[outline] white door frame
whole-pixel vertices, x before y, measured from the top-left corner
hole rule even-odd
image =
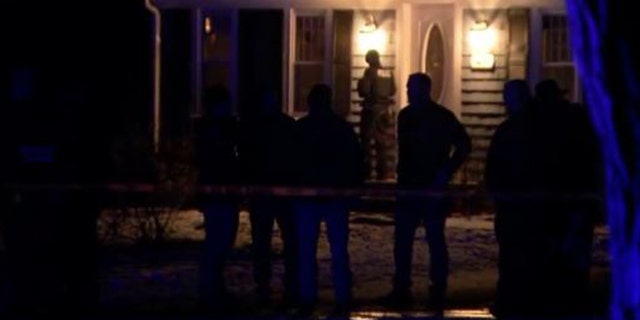
[[[406,95],[406,81],[411,73],[418,71],[422,71],[422,64],[419,57],[423,54],[423,46],[422,42],[426,39],[422,39],[420,21],[417,21],[416,15],[422,10],[431,6],[451,6],[451,15],[452,23],[449,24],[449,28],[443,28],[443,23],[440,21],[434,21],[441,26],[446,45],[445,54],[451,60],[448,64],[447,70],[445,70],[446,86],[443,104],[459,116],[461,111],[461,74],[462,52],[462,6],[458,1],[453,0],[449,1],[439,1],[431,3],[424,2],[412,3],[403,3],[400,10],[401,22],[400,29],[401,31],[400,50],[401,63],[399,64],[401,77],[401,82],[399,88],[402,88],[400,97],[401,107],[405,107],[408,103]],[[418,39],[419,43],[414,48],[414,40]]]

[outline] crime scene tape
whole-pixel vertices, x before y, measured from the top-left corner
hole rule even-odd
[[[560,200],[593,200],[602,201],[602,195],[594,193],[581,193],[571,192],[563,193],[542,191],[538,192],[506,192],[490,193],[483,189],[449,187],[443,190],[435,190],[427,188],[403,188],[393,185],[382,187],[371,186],[357,188],[335,187],[289,186],[239,185],[199,185],[193,187],[193,193],[207,195],[251,196],[256,195],[266,195],[292,197],[392,197],[403,196],[437,198],[463,199],[476,198],[489,198],[495,200],[532,200],[537,199]],[[148,183],[111,183],[107,184],[7,184],[0,185],[6,191],[58,191],[77,192],[138,193],[169,192],[178,190],[163,185]]]

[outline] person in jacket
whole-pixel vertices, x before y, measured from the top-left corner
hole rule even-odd
[[[271,302],[272,253],[271,248],[274,223],[277,223],[283,244],[283,254],[285,267],[284,284],[285,288],[283,306],[293,305],[298,295],[296,266],[297,244],[292,201],[290,197],[274,195],[271,191],[273,187],[292,186],[295,176],[296,134],[295,119],[283,112],[277,93],[273,91],[266,91],[259,103],[257,113],[247,116],[241,123],[241,136],[239,154],[246,183],[252,185],[267,188],[262,192],[249,197],[249,207],[252,239],[253,273],[257,288],[258,304],[266,306]]]
[[[392,168],[388,171],[386,162],[388,161],[386,156],[393,141],[388,141],[390,136],[387,134],[392,124],[391,117],[395,117],[392,107],[394,102],[393,98],[396,92],[395,81],[393,75],[390,70],[384,68],[381,63],[379,52],[375,50],[371,50],[366,53],[365,58],[368,65],[364,72],[363,77],[358,80],[357,88],[359,96],[363,99],[361,104],[362,108],[360,119],[360,138],[364,151],[367,178],[373,178],[371,175],[372,162],[375,161],[375,178],[378,180],[384,180],[393,176]],[[375,152],[375,158],[370,156]]]
[[[238,122],[232,112],[230,93],[224,86],[214,86],[206,89],[203,100],[204,106],[204,116],[195,123],[195,160],[198,171],[198,185],[231,186],[240,184],[239,169],[239,164],[237,156],[238,138]],[[238,208],[239,200],[236,196],[217,193],[205,194],[200,192],[198,202],[204,218],[205,240],[199,268],[199,303],[203,309],[214,312],[226,311],[233,306],[234,298],[228,293],[223,272],[226,260],[234,244],[238,226]]]
[[[339,193],[343,190],[360,186],[364,179],[364,169],[362,149],[353,127],[347,122],[336,115],[332,109],[331,102],[332,93],[330,86],[319,84],[313,87],[308,96],[309,114],[297,121],[299,177],[298,183],[302,186],[312,187],[321,190],[330,190]],[[352,299],[352,280],[348,250],[350,198],[339,195],[320,194],[315,196],[299,199],[296,208],[297,230],[299,244],[298,255],[299,315],[307,315],[312,312],[317,301],[318,295],[317,275],[318,271],[316,256],[321,223],[324,219],[331,248],[331,267],[335,293],[335,314],[343,314],[349,310]]]
[[[409,105],[400,111],[398,121],[398,142],[399,154],[397,170],[399,188],[410,193],[398,195],[397,207],[394,219],[394,246],[395,274],[393,280],[393,290],[385,297],[384,301],[394,306],[405,305],[412,302],[411,287],[411,268],[415,231],[419,224],[424,224],[430,257],[429,275],[430,281],[428,304],[439,312],[444,308],[449,270],[449,258],[445,235],[445,221],[452,208],[451,201],[443,194],[452,178],[469,154],[471,148],[470,139],[463,126],[453,113],[445,107],[434,102],[430,97],[431,87],[431,78],[423,73],[414,73],[408,78],[407,89]]]

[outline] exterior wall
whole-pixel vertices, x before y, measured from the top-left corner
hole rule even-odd
[[[460,38],[456,33],[456,25],[455,21],[456,7],[449,3],[438,3],[434,4],[417,4],[411,7],[409,30],[404,39],[404,60],[408,62],[406,68],[407,73],[403,79],[403,86],[410,74],[416,72],[431,72],[426,64],[426,56],[433,53],[434,48],[430,48],[428,40],[432,30],[437,26],[442,36],[442,55],[439,64],[444,76],[440,78],[440,92],[436,92],[438,77],[432,74],[433,85],[432,98],[455,113],[459,115],[459,90],[457,86],[459,74],[456,69],[457,55],[455,46]],[[406,105],[409,101],[403,101],[402,107]]]
[[[483,175],[487,151],[496,128],[506,117],[502,96],[504,83],[511,79],[527,79],[532,87],[540,80],[539,73],[541,65],[541,12],[561,12],[562,7],[555,3],[548,3],[548,7],[533,6],[529,7],[515,7],[506,9],[464,9],[462,25],[463,34],[462,49],[461,88],[461,110],[460,117],[472,139],[472,154],[459,173],[459,182],[468,185],[482,185]],[[492,70],[482,71],[473,70],[470,65],[471,50],[468,40],[468,34],[472,24],[477,21],[487,21],[489,28],[495,33],[497,41],[493,49],[496,60],[495,66]]]
[[[336,63],[340,63],[340,78],[350,67],[350,99],[348,91],[341,94],[344,106],[340,111],[354,126],[356,130],[360,115],[360,100],[355,89],[357,81],[366,66],[364,59],[365,50],[359,47],[359,32],[364,24],[366,13],[372,12],[386,17],[380,26],[386,33],[388,41],[382,53],[382,64],[393,72],[397,88],[395,108],[399,109],[407,103],[404,86],[407,76],[412,72],[419,71],[415,60],[419,59],[420,25],[421,14],[431,12],[437,7],[450,6],[453,12],[449,18],[452,26],[445,36],[451,41],[449,52],[451,64],[450,73],[452,90],[444,104],[452,109],[465,125],[473,140],[472,154],[455,180],[464,184],[481,185],[485,158],[491,138],[497,125],[505,119],[505,111],[502,102],[502,87],[507,79],[524,78],[533,83],[539,79],[541,45],[540,18],[543,12],[563,12],[564,0],[511,0],[499,3],[487,0],[374,0],[353,2],[338,0],[155,0],[160,8],[191,8],[195,13],[202,9],[226,8],[234,10],[248,8],[260,9],[277,8],[284,10],[285,16],[284,32],[285,37],[284,76],[285,87],[290,86],[293,79],[291,73],[291,40],[292,20],[297,10],[321,10],[334,13],[340,10],[352,13],[350,58],[332,56],[328,64],[332,71],[327,74],[328,82],[336,82]],[[471,25],[480,20],[487,21],[497,40],[493,52],[496,58],[495,68],[487,71],[472,70],[469,63],[471,53],[468,41]],[[327,38],[327,43],[333,45],[335,39],[333,35]],[[284,94],[291,100],[290,89]],[[340,53],[348,52],[341,47]]]
[[[472,152],[469,159],[465,164],[461,172],[461,180],[467,184],[481,184],[484,167],[484,162],[491,138],[495,129],[505,118],[505,111],[502,100],[502,87],[508,78],[509,46],[509,23],[507,10],[476,10],[466,9],[463,13],[463,28],[466,32],[465,39],[469,38],[468,33],[473,23],[477,21],[487,21],[488,27],[496,36],[496,42],[493,51],[495,55],[495,67],[491,70],[476,71],[470,67],[470,60],[472,52],[468,41],[463,42],[462,58],[461,119],[472,139]]]
[[[479,9],[491,9],[511,7],[564,7],[564,0],[509,0],[505,1],[487,0],[368,0],[356,1],[334,0],[155,0],[154,3],[160,7],[164,8],[179,7],[222,7],[245,8],[285,8],[289,7],[302,8],[323,8],[346,9],[381,9],[396,8],[403,4],[431,4],[454,3],[464,8]]]

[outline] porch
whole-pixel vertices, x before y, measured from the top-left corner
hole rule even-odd
[[[323,82],[333,86],[335,111],[359,129],[362,99],[357,95],[356,84],[366,66],[364,55],[368,49],[380,51],[383,67],[393,75],[398,89],[392,100],[391,112],[395,115],[407,102],[404,92],[404,81],[412,72],[426,72],[434,79],[433,99],[451,109],[463,123],[472,138],[473,148],[470,157],[455,178],[455,184],[482,185],[485,156],[494,130],[506,117],[502,99],[502,87],[506,81],[517,78],[526,79],[533,85],[540,79],[552,77],[569,90],[572,100],[580,100],[581,93],[569,51],[563,0],[515,0],[498,5],[489,1],[414,1],[410,0],[346,2],[333,0],[249,1],[159,0],[153,1],[162,20],[156,36],[163,40],[157,44],[156,53],[162,56],[156,75],[158,83],[156,89],[156,139],[178,135],[189,130],[191,119],[202,113],[201,98],[203,88],[215,84],[223,84],[233,92],[236,113],[241,116],[255,111],[261,90],[279,91],[283,111],[297,118],[306,115],[306,95],[313,84]],[[384,132],[390,138],[384,167],[393,173],[395,166],[395,117]],[[383,179],[393,179],[392,174]]]

